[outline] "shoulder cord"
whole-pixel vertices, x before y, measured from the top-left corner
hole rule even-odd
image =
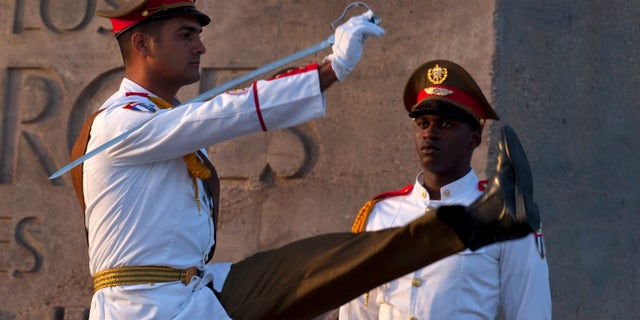
[[[382,199],[381,198],[375,199],[367,201],[359,211],[356,217],[352,227],[352,232],[357,233],[364,232],[365,230],[366,223],[370,214],[375,206],[377,202],[378,202]],[[365,303],[364,308],[367,309],[370,295],[369,290],[365,294]]]
[[[376,203],[380,201],[380,199],[374,199],[366,202],[363,206],[359,211],[354,221],[352,228],[352,232],[355,233],[363,232],[365,230],[365,226],[368,218]]]

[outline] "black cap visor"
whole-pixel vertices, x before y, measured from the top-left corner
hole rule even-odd
[[[480,126],[479,120],[459,106],[448,101],[437,99],[427,99],[415,106],[409,114],[410,118],[416,118],[423,115],[431,114],[435,114],[452,119],[467,122],[475,126]]]
[[[201,26],[207,26],[211,21],[210,17],[202,12],[191,6],[185,6],[183,7],[173,8],[168,10],[160,11],[151,15],[149,18],[152,19],[158,19],[165,18],[182,15],[190,15],[195,16],[198,20]]]

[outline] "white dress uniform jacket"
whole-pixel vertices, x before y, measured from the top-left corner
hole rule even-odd
[[[502,309],[507,320],[542,320],[551,318],[551,305],[547,262],[538,252],[535,235],[531,234],[524,238],[492,244],[474,251],[467,249],[379,287],[369,292],[368,304],[365,308],[365,295],[361,296],[340,308],[340,320],[378,319],[383,320],[431,319],[435,320],[476,319],[496,319]],[[418,182],[422,180],[419,175],[410,193],[384,199],[376,204],[367,221],[366,230],[375,230],[404,225],[423,214],[428,207],[436,208],[442,205],[469,205],[481,195],[476,174],[471,170],[467,175],[441,189],[441,200],[430,200],[427,190]]]
[[[108,150],[89,159],[84,165],[83,189],[86,203],[85,220],[88,236],[91,274],[111,268],[127,266],[167,266],[181,269],[195,266],[204,272],[192,279],[188,286],[178,282],[120,286],[104,288],[94,294],[90,312],[90,319],[228,319],[228,316],[206,284],[212,280],[216,289],[220,291],[231,264],[206,264],[207,257],[214,240],[214,227],[211,212],[213,204],[200,180],[201,210],[196,205],[193,181],[182,158],[186,154],[235,137],[265,130],[275,130],[295,125],[325,115],[325,101],[320,89],[317,69],[311,68],[296,74],[275,79],[258,81],[251,87],[222,94],[206,102],[187,104],[171,110],[160,109],[144,96],[153,94],[130,80],[124,78],[119,89],[100,109],[106,109],[96,117],[91,129],[87,150],[91,150],[142,122],[148,121],[142,128]]]

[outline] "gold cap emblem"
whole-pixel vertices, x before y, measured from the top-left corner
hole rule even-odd
[[[446,80],[448,73],[447,69],[436,64],[433,68],[428,69],[427,77],[430,82],[434,84],[440,84]]]

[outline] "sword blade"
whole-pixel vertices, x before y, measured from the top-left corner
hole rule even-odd
[[[210,99],[247,81],[275,70],[288,64],[327,48],[333,44],[334,40],[334,36],[332,34],[328,39],[312,46],[275,61],[245,74],[215,88],[209,90],[185,102],[185,103],[202,102]]]
[[[212,98],[247,81],[275,70],[288,64],[327,48],[334,44],[334,35],[331,35],[325,40],[307,48],[277,60],[234,79],[219,86],[211,89],[185,102],[184,104],[203,102]],[[116,144],[126,139],[129,135],[143,127],[148,122],[143,122],[116,137],[86,153],[82,156],[71,162],[52,174],[49,178],[51,180],[57,178],[94,156],[106,150]],[[171,112],[170,108],[167,112]]]

